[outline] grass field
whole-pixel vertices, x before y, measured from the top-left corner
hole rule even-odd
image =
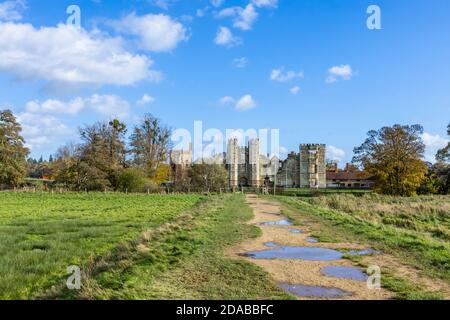
[[[119,244],[135,238],[144,230],[156,227],[179,216],[183,212],[202,201],[202,197],[194,195],[184,196],[159,196],[100,194],[48,194],[14,193],[2,192],[0,198],[0,299],[28,299],[67,278],[66,270],[69,265],[82,265],[114,248]]]
[[[0,299],[172,299],[176,298],[195,299],[252,299],[290,298],[277,287],[259,267],[245,262],[232,260],[225,253],[225,248],[251,237],[259,236],[260,229],[243,223],[253,216],[242,195],[204,196],[191,195],[161,196],[110,194],[46,194],[0,193]],[[65,283],[67,278],[66,269],[70,265],[79,265],[82,271],[82,291],[67,290]]]
[[[333,242],[336,235],[345,235],[347,239],[369,243],[374,248],[398,257],[404,262],[419,269],[427,276],[450,283],[450,196],[425,196],[409,198],[388,197],[369,193],[356,194],[346,193],[328,193],[316,194],[309,192],[299,196],[277,196],[272,198],[297,211],[315,218],[324,223],[324,229],[316,233],[322,242]]]

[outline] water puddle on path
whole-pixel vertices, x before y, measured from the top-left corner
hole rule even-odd
[[[348,254],[353,255],[373,255],[380,254],[382,253],[373,249],[369,248],[370,249],[355,250],[349,251]]]
[[[329,288],[317,286],[294,285],[284,284],[280,284],[280,287],[284,290],[290,293],[300,297],[319,298],[335,298],[352,295],[350,293],[337,288]]]
[[[304,231],[299,229],[289,229],[290,234],[291,233],[298,234],[304,233]]]
[[[306,241],[309,243],[318,243],[319,241],[319,240],[313,237],[307,237]]]
[[[283,219],[278,221],[274,221],[264,222],[260,224],[262,225],[280,225],[289,226],[293,225],[293,223],[287,219]]]
[[[366,281],[368,277],[367,275],[358,268],[354,267],[340,266],[326,266],[321,269],[322,274],[326,276],[337,278],[346,279],[348,279],[360,281]]]
[[[327,261],[338,260],[342,258],[343,254],[342,252],[336,250],[324,248],[306,247],[288,247],[276,246],[276,245],[270,250],[266,250],[250,252],[245,253],[245,255],[254,259],[298,259],[312,261]]]

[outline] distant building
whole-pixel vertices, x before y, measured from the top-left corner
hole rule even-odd
[[[348,163],[343,171],[336,168],[332,170],[328,170],[326,174],[327,184],[327,188],[336,188],[359,189],[370,189],[374,187],[375,182],[375,178],[371,175],[366,172],[359,170],[352,165]]]

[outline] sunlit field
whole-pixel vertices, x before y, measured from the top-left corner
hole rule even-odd
[[[0,299],[27,299],[44,292],[52,286],[62,283],[67,277],[67,267],[71,265],[82,265],[116,247],[120,244],[135,238],[145,230],[155,228],[178,217],[183,212],[194,206],[202,200],[202,196],[192,195],[173,196],[106,194],[99,193],[87,194],[70,193],[66,194],[30,193],[22,193],[2,192],[0,196]]]

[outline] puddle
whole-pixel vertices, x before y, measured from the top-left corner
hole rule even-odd
[[[278,221],[274,221],[264,222],[260,224],[262,225],[289,225],[289,226],[293,225],[293,223],[287,219],[283,219]]]
[[[368,248],[370,249],[357,250],[353,250],[348,252],[348,254],[353,255],[371,255],[380,254],[381,252]]]
[[[283,247],[274,247],[274,249],[268,250],[248,252],[243,255],[250,257],[254,259],[298,259],[312,261],[329,261],[342,259],[343,253],[336,250],[324,248],[304,247]]]
[[[289,229],[290,234],[291,233],[298,234],[304,233],[304,232],[303,230],[295,229]]]
[[[279,245],[273,242],[267,242],[263,244],[266,246],[269,247],[279,247]]]
[[[366,281],[368,277],[367,275],[358,268],[354,267],[338,266],[326,266],[321,269],[321,272],[325,275],[331,277],[338,278],[355,280],[360,281]]]
[[[287,284],[280,284],[280,287],[284,290],[290,293],[300,297],[328,298],[335,298],[352,295],[350,293],[337,288],[329,288],[317,286],[292,285]]]
[[[319,240],[313,237],[307,237],[306,241],[310,243],[318,243],[319,241]]]

